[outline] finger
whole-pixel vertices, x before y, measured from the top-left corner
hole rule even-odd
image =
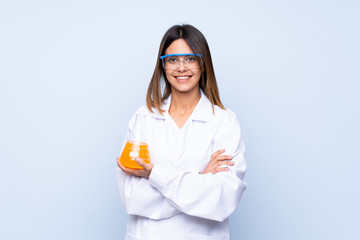
[[[219,172],[226,172],[230,170],[226,167],[219,167],[215,169],[216,172],[214,173]]]
[[[121,169],[120,165],[121,167],[120,159],[121,158],[117,157],[117,164]]]
[[[135,160],[138,164],[139,165],[145,169],[147,168],[145,167],[147,167],[145,162],[140,158],[135,158]]]
[[[134,174],[134,170],[129,168],[127,168],[123,166],[120,164],[119,166],[123,172],[124,172],[129,175]]]
[[[136,158],[135,161],[142,167],[146,170],[149,171],[152,169],[151,164],[145,162],[140,158]]]
[[[229,160],[225,160],[223,161],[218,161],[217,164],[219,166],[224,165],[233,166],[235,163],[233,161]]]
[[[125,167],[120,164],[119,166],[122,171],[126,173],[129,173],[129,170],[131,170]]]
[[[233,157],[229,155],[221,155],[219,156],[218,156],[216,160],[218,161],[222,161],[231,160],[233,159]]]
[[[221,149],[212,154],[215,155],[213,154],[218,155],[225,152],[225,149]]]
[[[118,165],[119,168],[124,171],[124,168],[119,161],[117,161]]]
[[[133,169],[131,169],[123,167],[123,170],[126,174],[131,175],[140,176],[140,177],[144,175],[143,170]]]
[[[212,154],[211,157],[212,160],[221,154],[225,152],[225,149],[221,149],[217,151]]]

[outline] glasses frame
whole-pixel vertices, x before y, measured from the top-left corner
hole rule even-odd
[[[167,57],[176,56],[198,56],[202,58],[202,55],[201,54],[187,53],[184,53],[180,54],[172,54],[164,55],[160,56],[160,58],[162,61],[162,65],[165,70],[165,63],[164,59]],[[184,61],[185,60],[180,60],[177,65],[177,70],[180,66],[180,62],[183,62],[185,68],[188,69],[189,69]]]

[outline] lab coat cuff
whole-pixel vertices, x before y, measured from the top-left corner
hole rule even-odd
[[[175,169],[168,166],[157,164],[159,165],[154,165],[154,166],[149,177],[149,182],[150,184],[161,192],[163,192],[162,191],[173,174],[175,170]]]

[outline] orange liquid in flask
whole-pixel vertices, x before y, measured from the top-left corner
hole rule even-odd
[[[121,155],[120,160],[121,165],[128,168],[137,169],[143,169],[143,167],[142,167],[136,163],[135,158],[137,157],[141,158],[144,162],[149,163],[150,163],[150,158],[148,144],[143,142],[135,144],[134,143],[133,141],[127,141],[127,142]]]

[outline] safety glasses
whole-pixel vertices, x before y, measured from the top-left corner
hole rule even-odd
[[[177,70],[180,66],[181,61],[184,65],[184,69],[195,69],[200,68],[200,66],[196,56],[201,57],[203,56],[200,54],[189,53],[185,53],[183,54],[174,54],[164,55],[159,58],[163,61],[162,62],[163,68],[167,70]]]

